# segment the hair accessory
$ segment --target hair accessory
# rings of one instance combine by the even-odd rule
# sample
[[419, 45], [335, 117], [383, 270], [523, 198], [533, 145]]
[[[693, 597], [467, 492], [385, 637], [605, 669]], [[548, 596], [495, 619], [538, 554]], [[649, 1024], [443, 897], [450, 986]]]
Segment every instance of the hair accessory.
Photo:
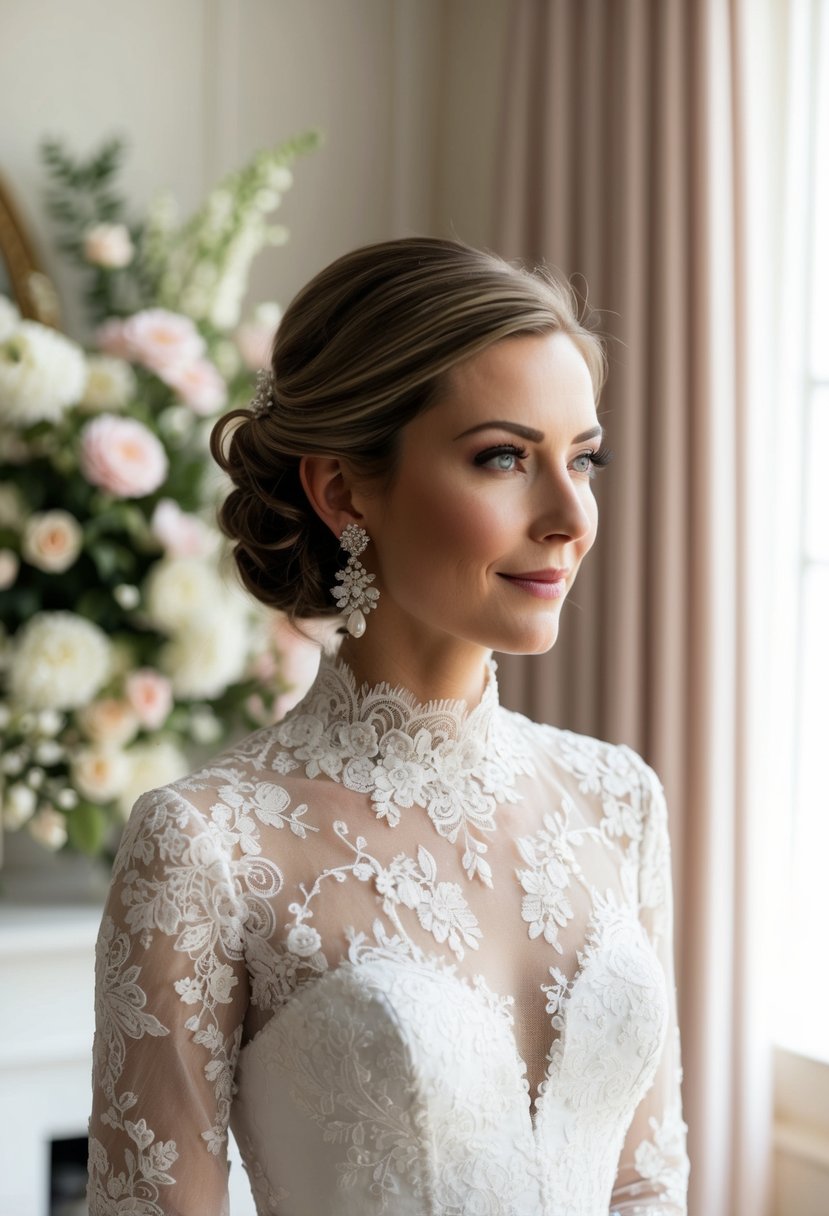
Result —
[[374, 574], [369, 574], [358, 559], [367, 546], [370, 539], [366, 530], [357, 524], [351, 523], [345, 527], [340, 537], [340, 546], [350, 555], [344, 569], [337, 571], [335, 577], [341, 585], [330, 589], [341, 612], [348, 615], [346, 625], [348, 633], [355, 638], [362, 637], [366, 630], [365, 616], [375, 607], [379, 596], [379, 591], [369, 585], [374, 581]]
[[273, 374], [270, 369], [262, 369], [257, 374], [257, 383], [255, 393], [251, 402], [250, 408], [255, 417], [260, 417], [271, 409], [275, 404], [274, 392], [275, 384]]

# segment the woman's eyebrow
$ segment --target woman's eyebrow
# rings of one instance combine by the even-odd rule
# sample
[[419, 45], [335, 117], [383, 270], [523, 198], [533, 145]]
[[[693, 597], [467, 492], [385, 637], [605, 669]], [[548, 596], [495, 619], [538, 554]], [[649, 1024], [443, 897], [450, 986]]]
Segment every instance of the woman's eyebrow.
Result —
[[[545, 437], [544, 433], [533, 428], [526, 427], [520, 424], [503, 420], [493, 420], [472, 427], [455, 437], [455, 441], [478, 431], [496, 428], [506, 430], [532, 442], [542, 442]], [[574, 437], [572, 443], [579, 443], [603, 435], [603, 428], [599, 425]]]
[[544, 433], [511, 421], [495, 420], [482, 423], [472, 427], [455, 437], [455, 441], [478, 431], [489, 429], [503, 429], [533, 442], [540, 442], [544, 440]]

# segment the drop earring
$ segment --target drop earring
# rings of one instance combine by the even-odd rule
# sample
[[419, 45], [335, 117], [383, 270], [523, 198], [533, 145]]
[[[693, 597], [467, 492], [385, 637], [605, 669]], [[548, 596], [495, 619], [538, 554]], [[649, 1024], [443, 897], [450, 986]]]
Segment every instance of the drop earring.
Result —
[[340, 585], [330, 589], [340, 611], [347, 615], [346, 628], [351, 637], [361, 638], [366, 630], [366, 615], [375, 607], [379, 598], [379, 590], [370, 586], [376, 575], [368, 573], [358, 558], [366, 548], [370, 539], [366, 530], [357, 524], [351, 523], [345, 527], [340, 537], [340, 545], [349, 555], [345, 568], [336, 572], [335, 577]]

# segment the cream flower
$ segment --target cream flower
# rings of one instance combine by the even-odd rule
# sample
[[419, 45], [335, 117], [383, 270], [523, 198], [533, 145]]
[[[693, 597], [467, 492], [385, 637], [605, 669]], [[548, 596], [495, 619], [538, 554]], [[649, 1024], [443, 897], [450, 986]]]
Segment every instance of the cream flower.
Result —
[[129, 765], [128, 777], [118, 800], [119, 808], [125, 819], [138, 797], [148, 790], [160, 787], [178, 779], [186, 774], [190, 767], [186, 756], [173, 744], [165, 740], [135, 745], [124, 753]]
[[72, 782], [81, 795], [94, 801], [105, 802], [118, 796], [123, 790], [131, 774], [131, 769], [124, 753], [110, 747], [80, 748], [73, 758], [70, 766]]
[[143, 668], [130, 673], [125, 683], [125, 692], [132, 710], [142, 726], [149, 730], [156, 730], [161, 727], [172, 709], [173, 695], [171, 683], [165, 676], [151, 668]]
[[134, 739], [139, 727], [139, 718], [129, 701], [116, 698], [104, 698], [92, 702], [81, 710], [78, 715], [79, 724], [88, 738], [101, 745], [112, 747], [122, 746]]
[[16, 831], [32, 818], [37, 804], [37, 795], [29, 786], [21, 784], [14, 784], [7, 788], [3, 797], [2, 806], [2, 826], [11, 831]]
[[116, 496], [124, 498], [143, 497], [152, 493], [162, 484], [167, 475], [169, 465], [165, 450], [159, 439], [142, 424], [135, 419], [103, 414], [86, 424], [81, 436], [80, 463], [81, 471], [89, 482]]
[[19, 569], [19, 559], [14, 551], [7, 549], [0, 549], [0, 591], [5, 590], [13, 586], [16, 580]]
[[162, 651], [162, 665], [170, 676], [174, 692], [178, 698], [207, 698], [220, 695], [232, 683], [238, 680], [244, 671], [247, 655], [247, 635], [245, 619], [232, 612], [222, 612], [214, 607], [213, 616], [191, 624], [190, 628], [176, 635]]
[[53, 808], [44, 808], [28, 822], [28, 830], [32, 837], [45, 847], [53, 851], [59, 850], [66, 842], [68, 834], [65, 817]]
[[126, 406], [135, 393], [136, 385], [135, 375], [128, 362], [122, 359], [104, 355], [90, 355], [87, 360], [87, 381], [80, 404], [84, 409], [92, 411], [107, 410], [119, 410]]
[[86, 361], [80, 347], [56, 331], [32, 321], [22, 321], [15, 330], [0, 343], [0, 422], [17, 427], [27, 427], [42, 420], [57, 421], [68, 407], [81, 399], [86, 381]]
[[223, 378], [215, 365], [208, 360], [202, 358], [185, 365], [160, 372], [161, 377], [177, 394], [182, 401], [197, 415], [208, 416], [216, 413], [227, 404], [227, 387]]
[[83, 540], [83, 531], [77, 519], [67, 511], [58, 509], [34, 514], [27, 520], [22, 537], [22, 553], [25, 560], [31, 565], [47, 573], [61, 573], [73, 565], [81, 551]]
[[9, 681], [13, 697], [24, 706], [34, 709], [66, 709], [79, 707], [90, 701], [109, 676], [111, 652], [109, 640], [98, 626], [84, 618], [69, 612], [42, 612], [33, 617], [18, 634], [11, 654]]
[[148, 616], [152, 623], [162, 630], [172, 632], [182, 629], [188, 629], [194, 624], [207, 619], [226, 598], [224, 586], [214, 566], [196, 557], [161, 558], [151, 569], [145, 585], [145, 603]]
[[127, 227], [122, 224], [100, 223], [87, 230], [84, 236], [83, 244], [84, 256], [91, 264], [110, 269], [123, 268], [132, 261], [135, 250]]

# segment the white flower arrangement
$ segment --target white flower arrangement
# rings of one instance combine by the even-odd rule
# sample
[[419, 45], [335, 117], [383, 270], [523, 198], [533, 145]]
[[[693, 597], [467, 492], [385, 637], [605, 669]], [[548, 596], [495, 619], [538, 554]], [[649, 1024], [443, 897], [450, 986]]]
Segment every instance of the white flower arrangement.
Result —
[[293, 181], [288, 165], [318, 142], [313, 133], [263, 154], [219, 185], [192, 220], [177, 227], [168, 202], [159, 199], [143, 222], [130, 223], [112, 185], [122, 149], [113, 142], [85, 164], [74, 163], [54, 142], [43, 149], [53, 188], [50, 209], [63, 228], [61, 248], [75, 257], [88, 276], [87, 300], [98, 349], [87, 353], [69, 337], [20, 316], [13, 303], [0, 296], [0, 677], [0, 828], [27, 831], [48, 850], [68, 847], [111, 858], [123, 820], [141, 792], [180, 777], [191, 767], [186, 747], [218, 744], [229, 731], [273, 721], [303, 666], [291, 651], [306, 648], [282, 620], [245, 597], [228, 569], [226, 546], [213, 521], [217, 479], [206, 479], [205, 434], [220, 411], [250, 402], [253, 371], [267, 358], [280, 313], [275, 303], [261, 306], [245, 321], [241, 312], [251, 261], [265, 245], [284, 242], [287, 233], [267, 219]]

